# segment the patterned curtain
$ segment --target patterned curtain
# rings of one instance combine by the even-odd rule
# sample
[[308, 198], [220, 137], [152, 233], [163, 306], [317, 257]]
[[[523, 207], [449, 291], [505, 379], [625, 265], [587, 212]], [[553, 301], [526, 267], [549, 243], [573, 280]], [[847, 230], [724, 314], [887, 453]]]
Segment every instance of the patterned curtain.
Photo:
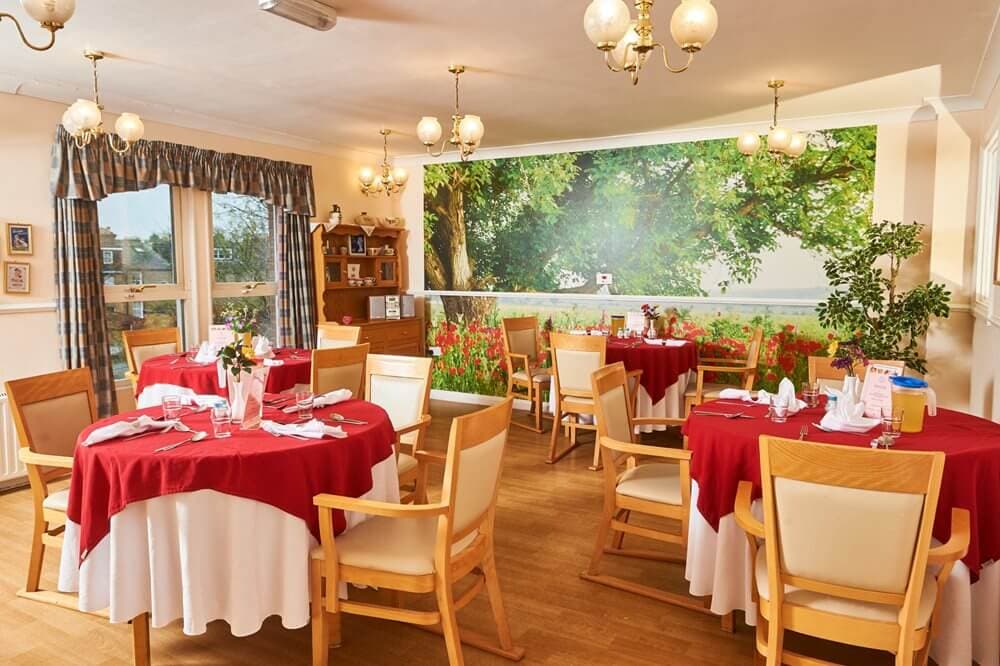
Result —
[[91, 367], [100, 416], [109, 416], [117, 411], [113, 372], [110, 360], [100, 257], [99, 233], [96, 202], [55, 198], [55, 231], [56, 299], [60, 346], [60, 354], [68, 368]]
[[301, 348], [312, 348], [315, 343], [316, 292], [313, 271], [313, 255], [309, 219], [306, 215], [290, 214], [272, 205], [271, 209], [276, 232], [278, 337], [279, 344]]

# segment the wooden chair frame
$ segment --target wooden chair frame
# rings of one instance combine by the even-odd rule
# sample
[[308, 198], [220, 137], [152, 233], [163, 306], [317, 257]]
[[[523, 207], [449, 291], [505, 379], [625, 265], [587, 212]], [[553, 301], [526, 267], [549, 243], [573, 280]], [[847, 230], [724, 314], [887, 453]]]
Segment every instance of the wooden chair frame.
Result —
[[342, 341], [347, 344], [344, 346], [354, 346], [359, 344], [361, 340], [362, 328], [359, 326], [352, 326], [336, 324], [337, 323], [322, 323], [317, 325], [317, 348], [320, 348], [320, 340], [323, 339]]
[[366, 363], [370, 348], [370, 344], [366, 343], [359, 345], [346, 347], [319, 349], [311, 350], [311, 364], [310, 387], [314, 394], [322, 393], [319, 386], [319, 378], [320, 370], [360, 364], [362, 367], [358, 385], [353, 387], [340, 387], [350, 389], [356, 399], [364, 395], [366, 382]]
[[[588, 468], [595, 470], [600, 469], [600, 446], [596, 433], [597, 429], [595, 425], [580, 423], [579, 415], [593, 416], [594, 412], [593, 406], [577, 406], [565, 404], [567, 398], [593, 399], [592, 390], [568, 389], [563, 387], [559, 381], [559, 370], [557, 349], [595, 353], [599, 354], [599, 367], [605, 366], [607, 340], [604, 336], [576, 335], [553, 332], [550, 337], [553, 368], [554, 389], [557, 393], [554, 400], [555, 406], [549, 453], [545, 463], [554, 464], [583, 443], [578, 440], [577, 430], [590, 430], [595, 432], [595, 447], [592, 465]], [[570, 445], [562, 451], [556, 450], [560, 427], [566, 432], [570, 440]], [[562, 419], [564, 415], [569, 417], [565, 423]]]
[[[835, 368], [831, 365], [834, 358], [826, 356], [808, 356], [808, 383], [810, 387], [820, 380], [829, 380], [840, 381], [846, 377], [846, 370]], [[875, 364], [888, 366], [905, 370], [905, 362], [897, 360], [870, 360], [868, 364]], [[856, 369], [857, 378], [863, 382], [867, 371], [867, 366], [862, 365]]]
[[140, 368], [134, 357], [134, 349], [138, 347], [175, 343], [177, 353], [184, 352], [180, 329], [176, 327], [156, 329], [139, 329], [122, 331], [122, 340], [128, 369], [126, 376], [133, 388], [133, 393], [136, 391]]
[[[453, 420], [446, 459], [441, 501], [435, 504], [399, 505], [324, 494], [313, 498], [319, 512], [321, 534], [321, 555], [312, 557], [310, 572], [313, 666], [328, 665], [329, 647], [340, 643], [340, 613], [344, 612], [413, 624], [444, 636], [450, 666], [461, 666], [464, 662], [462, 643], [468, 644], [514, 661], [523, 658], [524, 650], [514, 645], [503, 604], [494, 557], [494, 528], [496, 489], [488, 509], [463, 530], [455, 531], [455, 498], [457, 493], [459, 462], [463, 451], [485, 442], [509, 427], [513, 398], [507, 398], [502, 403]], [[437, 517], [437, 530], [433, 574], [407, 575], [339, 564], [332, 526], [333, 509], [358, 512], [403, 520], [420, 517]], [[421, 594], [435, 594], [437, 611], [422, 611], [339, 599], [338, 590], [341, 582]], [[485, 587], [498, 633], [499, 645], [482, 635], [466, 630], [459, 631], [455, 613], [472, 601]], [[456, 598], [452, 587], [471, 573], [475, 579], [473, 585]], [[478, 534], [469, 546], [457, 554], [452, 554], [452, 545], [478, 530]]]
[[[760, 454], [764, 512], [763, 524], [751, 513], [752, 483], [740, 481], [734, 515], [747, 537], [753, 562], [763, 539], [768, 571], [769, 600], [761, 598], [753, 575], [752, 597], [759, 610], [756, 639], [757, 653], [765, 658], [767, 666], [782, 664], [818, 665], [828, 663], [783, 649], [783, 638], [786, 630], [853, 645], [896, 653], [895, 664], [926, 666], [938, 610], [936, 603], [927, 627], [915, 628], [917, 610], [928, 565], [939, 566], [936, 578], [938, 601], [955, 562], [966, 554], [969, 542], [969, 511], [962, 509], [952, 509], [952, 533], [947, 543], [931, 548], [931, 535], [944, 463], [944, 453], [880, 451], [760, 436]], [[925, 495], [906, 592], [899, 594], [844, 586], [787, 574], [782, 564], [773, 481], [777, 477], [834, 486]], [[890, 623], [830, 613], [784, 601], [785, 585], [833, 596], [899, 607], [899, 623]]]
[[[16, 593], [20, 597], [80, 612], [76, 595], [41, 589], [40, 580], [46, 547], [62, 548], [66, 519], [64, 512], [44, 507], [43, 503], [49, 495], [49, 484], [70, 477], [73, 464], [73, 457], [38, 452], [23, 409], [31, 404], [78, 394], [86, 394], [92, 424], [97, 420], [97, 402], [90, 368], [84, 367], [16, 380], [7, 381], [5, 385], [20, 445], [19, 458], [26, 466], [31, 491], [34, 517], [31, 551], [25, 587]], [[149, 614], [143, 612], [132, 621], [133, 661], [138, 666], [149, 664]], [[88, 613], [108, 618], [108, 611]]]
[[[368, 354], [365, 371], [365, 399], [371, 401], [372, 375], [379, 375], [422, 380], [424, 384], [419, 412], [422, 416], [416, 422], [397, 427], [395, 448], [397, 461], [403, 446], [410, 445], [410, 453], [417, 461], [417, 467], [401, 473], [399, 477], [401, 485], [413, 484], [413, 490], [403, 495], [401, 501], [406, 502], [427, 503], [427, 491], [428, 465], [433, 462], [444, 463], [444, 455], [439, 452], [427, 451], [424, 447], [427, 428], [432, 420], [429, 411], [432, 359], [426, 358], [390, 355]], [[404, 436], [414, 433], [411, 443], [404, 441]]]
[[698, 360], [696, 384], [694, 393], [685, 396], [685, 415], [689, 414], [693, 406], [700, 405], [704, 400], [704, 373], [711, 372], [737, 374], [741, 375], [741, 384], [733, 387], [748, 390], [752, 390], [757, 377], [760, 352], [762, 347], [764, 331], [762, 327], [756, 327], [753, 332], [747, 348], [748, 353], [746, 358], [740, 359], [704, 358]]
[[[541, 370], [531, 365], [537, 362], [541, 349], [540, 336], [537, 316], [506, 318], [502, 320], [503, 339], [506, 359], [508, 383], [507, 395], [525, 399], [530, 403], [534, 421], [534, 426], [511, 420], [513, 425], [538, 433], [543, 432], [542, 418], [551, 419], [543, 414], [543, 394], [551, 386], [551, 377], [547, 377], [542, 381], [534, 381], [534, 371]], [[510, 333], [526, 330], [535, 331], [535, 349], [532, 357], [511, 351]], [[515, 373], [520, 370], [528, 376], [527, 381], [514, 377]]]

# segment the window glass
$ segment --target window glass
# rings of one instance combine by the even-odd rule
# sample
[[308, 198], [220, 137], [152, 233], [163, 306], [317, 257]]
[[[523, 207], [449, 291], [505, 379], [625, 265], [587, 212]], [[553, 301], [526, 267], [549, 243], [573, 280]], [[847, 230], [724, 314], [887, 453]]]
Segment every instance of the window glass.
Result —
[[258, 331], [271, 341], [272, 345], [277, 345], [275, 300], [275, 296], [253, 296], [249, 297], [223, 298], [213, 298], [213, 323], [218, 324], [224, 323], [224, 312], [231, 306], [248, 305], [258, 310]]
[[170, 187], [164, 185], [151, 189], [113, 194], [98, 202], [103, 281], [105, 285], [151, 284], [165, 284], [176, 283], [174, 224]]
[[212, 206], [214, 275], [216, 283], [241, 282], [273, 282], [275, 278], [275, 255], [273, 226], [266, 203], [258, 198], [246, 195], [212, 193]]
[[115, 379], [122, 379], [128, 371], [122, 340], [122, 331], [149, 328], [157, 328], [180, 327], [182, 323], [182, 301], [174, 300], [106, 303], [106, 314], [109, 331], [109, 346]]

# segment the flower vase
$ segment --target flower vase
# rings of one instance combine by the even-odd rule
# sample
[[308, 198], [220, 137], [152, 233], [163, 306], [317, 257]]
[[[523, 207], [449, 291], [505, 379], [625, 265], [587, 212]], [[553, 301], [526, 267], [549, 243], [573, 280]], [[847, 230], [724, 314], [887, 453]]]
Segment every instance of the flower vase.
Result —
[[849, 375], [844, 378], [842, 389], [842, 393], [846, 396], [850, 397], [852, 404], [856, 404], [860, 401], [861, 387], [858, 377], [853, 375]]
[[231, 421], [239, 424], [241, 428], [247, 430], [259, 428], [262, 414], [264, 391], [269, 368], [263, 367], [256, 367], [248, 372], [244, 371], [237, 376], [227, 374]]
[[644, 337], [651, 339], [657, 339], [656, 322], [656, 318], [646, 318], [646, 328], [644, 332]]

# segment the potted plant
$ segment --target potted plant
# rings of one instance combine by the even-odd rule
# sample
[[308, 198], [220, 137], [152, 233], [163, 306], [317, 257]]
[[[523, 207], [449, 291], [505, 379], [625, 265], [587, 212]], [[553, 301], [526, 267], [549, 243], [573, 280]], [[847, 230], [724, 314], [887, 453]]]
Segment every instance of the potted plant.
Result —
[[226, 377], [232, 421], [240, 424], [245, 430], [259, 427], [262, 409], [264, 388], [268, 369], [257, 365], [253, 360], [252, 340], [257, 324], [257, 310], [246, 306], [232, 306], [223, 313], [226, 324], [233, 332], [233, 341], [219, 349], [217, 354]]
[[656, 327], [656, 322], [659, 317], [658, 305], [642, 304], [641, 309], [646, 322], [646, 328], [643, 335], [648, 338], [657, 338]]

